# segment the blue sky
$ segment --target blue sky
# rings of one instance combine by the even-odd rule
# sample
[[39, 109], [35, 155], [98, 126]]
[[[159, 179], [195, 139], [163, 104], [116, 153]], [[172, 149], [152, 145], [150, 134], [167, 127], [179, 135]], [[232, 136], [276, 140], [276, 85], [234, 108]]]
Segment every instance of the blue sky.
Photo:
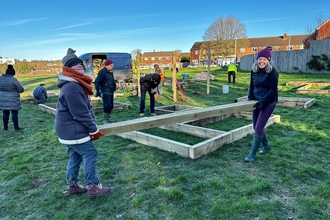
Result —
[[75, 49], [77, 55], [89, 52], [130, 52], [136, 49], [140, 49], [144, 52], [181, 50], [183, 52], [189, 52], [194, 42], [202, 41], [204, 33], [210, 25], [220, 18], [226, 18], [231, 15], [236, 17], [246, 28], [247, 37], [251, 38], [256, 37], [279, 36], [285, 33], [291, 35], [306, 34], [308, 27], [312, 25], [320, 15], [325, 19], [330, 19], [330, 0], [303, 1], [291, 0], [263, 1], [252, 1], [240, 0], [232, 1], [198, 0], [191, 1], [185, 0], [176, 0], [156, 1], [146, 0], [134, 1], [130, 0], [114, 1], [59, 0], [55, 1], [43, 0], [18, 0], [14, 1], [4, 0], [0, 2], [1, 11], [0, 16], [0, 55], [4, 58], [11, 58], [31, 60], [55, 60], [62, 59], [69, 47]]

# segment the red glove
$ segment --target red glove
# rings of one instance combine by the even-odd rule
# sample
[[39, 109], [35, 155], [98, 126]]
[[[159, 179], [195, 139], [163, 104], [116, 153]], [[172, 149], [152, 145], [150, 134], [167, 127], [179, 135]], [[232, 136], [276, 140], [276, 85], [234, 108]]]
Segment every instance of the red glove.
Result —
[[91, 140], [93, 141], [94, 140], [98, 140], [100, 136], [104, 136], [104, 132], [100, 131], [98, 133], [91, 135], [90, 136]]

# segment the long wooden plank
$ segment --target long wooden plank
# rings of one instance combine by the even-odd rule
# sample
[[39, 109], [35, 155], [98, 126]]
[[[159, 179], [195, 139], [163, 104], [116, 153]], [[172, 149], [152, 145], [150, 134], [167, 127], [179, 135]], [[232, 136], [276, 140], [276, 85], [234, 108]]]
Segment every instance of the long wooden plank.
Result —
[[190, 145], [160, 137], [136, 131], [134, 132], [130, 132], [119, 134], [116, 135], [118, 136], [135, 141], [142, 144], [153, 147], [156, 147], [162, 150], [163, 150], [176, 153], [181, 156], [185, 157], [189, 157], [189, 151]]
[[160, 115], [152, 117], [147, 117], [114, 123], [99, 126], [99, 129], [104, 132], [106, 136], [123, 133], [131, 131], [135, 131], [149, 128], [158, 127], [164, 125], [172, 124], [180, 122], [184, 122], [192, 120], [197, 120], [210, 117], [223, 115], [227, 115], [244, 111], [251, 109], [252, 111], [254, 105], [257, 101], [247, 101], [245, 102], [233, 103], [224, 105], [214, 106], [206, 108], [189, 110], [181, 112], [177, 112], [170, 114], [166, 115]]
[[176, 123], [178, 124], [174, 124], [162, 126], [158, 127], [160, 128], [171, 131], [184, 133], [199, 137], [205, 138], [209, 138], [217, 136], [222, 134], [224, 132], [216, 130], [200, 127], [195, 126], [181, 123]]

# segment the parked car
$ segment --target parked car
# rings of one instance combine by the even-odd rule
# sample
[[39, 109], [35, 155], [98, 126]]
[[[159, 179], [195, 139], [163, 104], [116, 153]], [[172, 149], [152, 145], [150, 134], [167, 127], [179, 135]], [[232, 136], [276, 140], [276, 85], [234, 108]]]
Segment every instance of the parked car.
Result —
[[186, 67], [188, 68], [197, 68], [197, 65], [195, 64], [191, 64]]

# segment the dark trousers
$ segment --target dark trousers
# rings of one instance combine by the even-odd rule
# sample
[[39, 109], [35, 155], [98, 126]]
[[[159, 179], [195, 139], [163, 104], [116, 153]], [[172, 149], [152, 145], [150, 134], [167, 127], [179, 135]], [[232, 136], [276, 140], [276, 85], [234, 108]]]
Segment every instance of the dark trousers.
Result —
[[236, 75], [235, 71], [229, 71], [228, 74], [228, 83], [231, 83], [231, 76], [233, 76], [233, 83], [237, 83], [235, 82], [236, 80]]
[[253, 127], [255, 131], [254, 137], [255, 136], [262, 137], [264, 133], [264, 129], [269, 118], [273, 112], [276, 106], [276, 103], [265, 106], [262, 110], [255, 109], [252, 113], [253, 119]]
[[143, 86], [141, 86], [140, 93], [141, 93], [140, 102], [140, 113], [144, 113], [145, 106], [146, 92], [148, 92], [150, 97], [150, 113], [154, 113], [155, 103], [154, 91], [152, 94], [151, 89], [148, 89]]
[[35, 99], [37, 103], [35, 104], [41, 103], [45, 103], [46, 102], [46, 98], [45, 98], [44, 94], [34, 94], [34, 99]]
[[14, 128], [17, 129], [19, 128], [18, 121], [18, 110], [3, 110], [3, 116], [4, 130], [8, 130], [8, 125], [9, 121], [10, 111], [12, 114], [12, 120], [14, 124]]
[[103, 112], [106, 113], [111, 113], [112, 110], [114, 106], [114, 95], [106, 94], [102, 94], [103, 108]]

